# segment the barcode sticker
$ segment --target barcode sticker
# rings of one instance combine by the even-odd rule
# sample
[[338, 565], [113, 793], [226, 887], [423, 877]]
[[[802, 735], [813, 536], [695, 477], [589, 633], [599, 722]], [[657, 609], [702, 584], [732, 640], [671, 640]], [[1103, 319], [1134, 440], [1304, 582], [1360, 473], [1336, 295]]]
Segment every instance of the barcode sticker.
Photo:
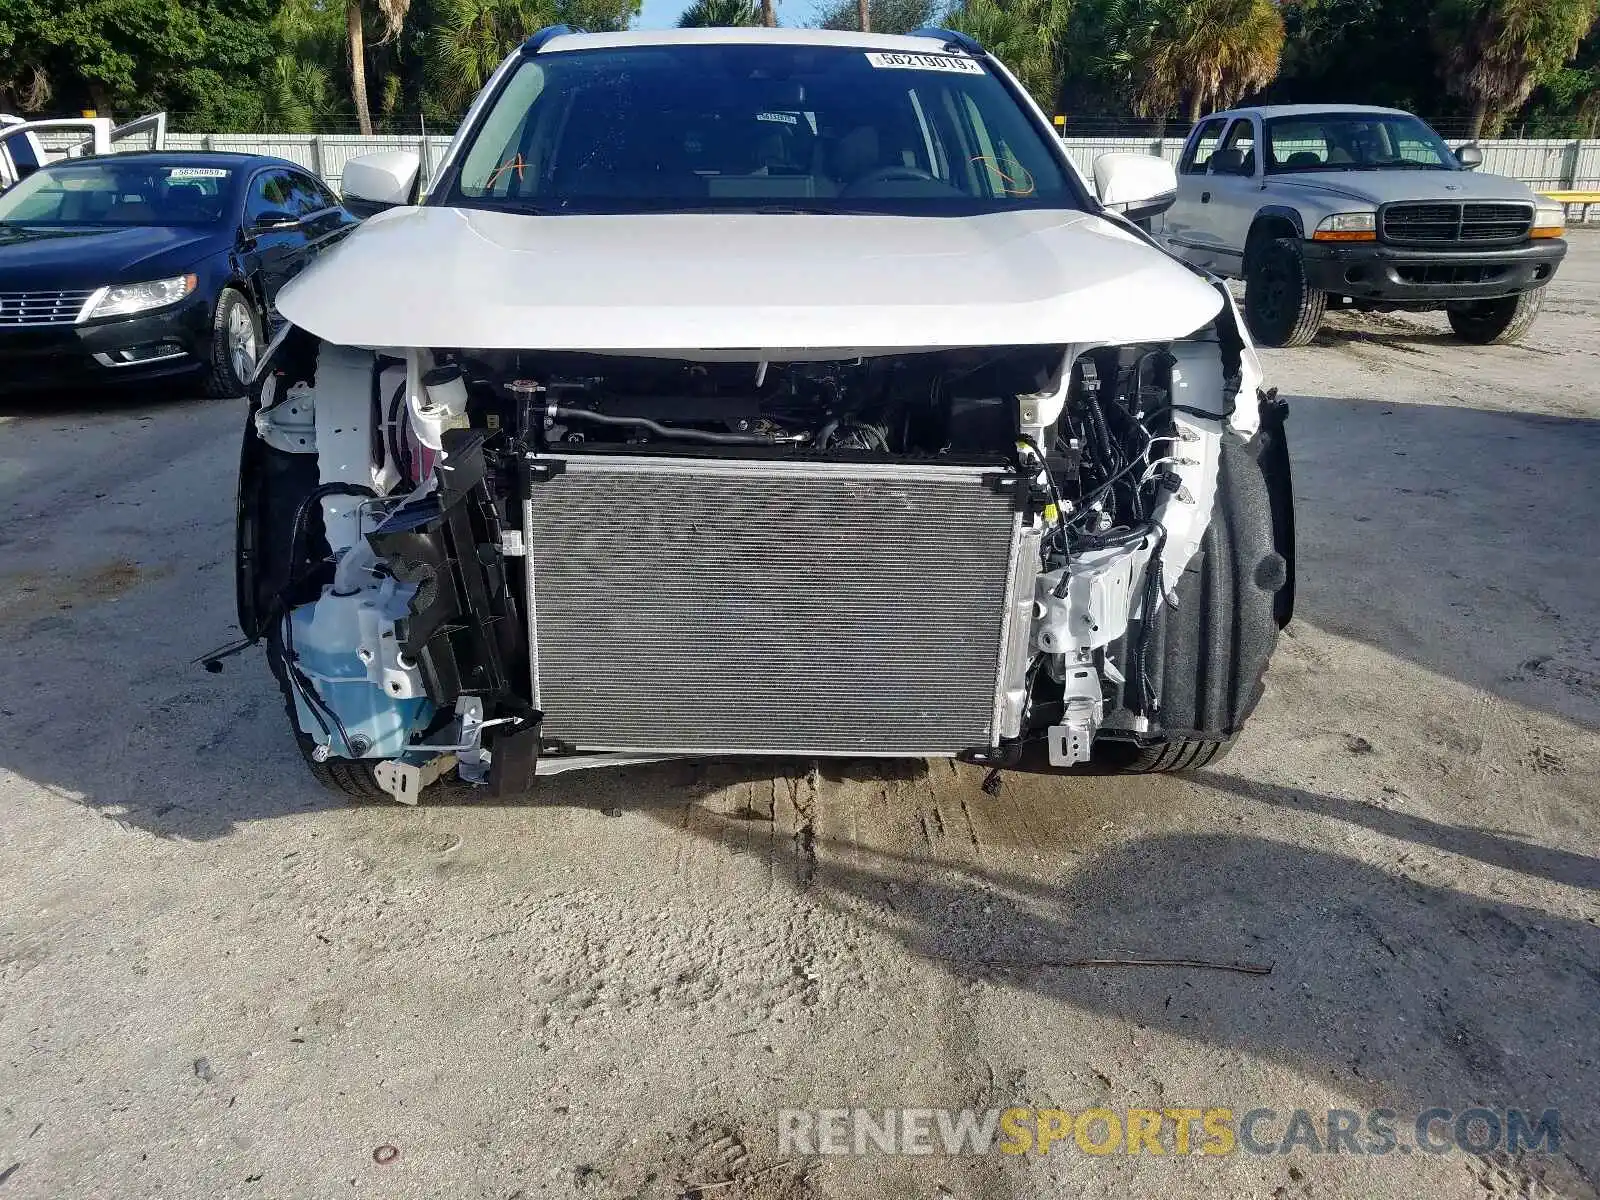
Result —
[[984, 74], [984, 68], [976, 60], [964, 56], [893, 52], [866, 52], [866, 59], [876, 69], [904, 69], [938, 71], [971, 74]]

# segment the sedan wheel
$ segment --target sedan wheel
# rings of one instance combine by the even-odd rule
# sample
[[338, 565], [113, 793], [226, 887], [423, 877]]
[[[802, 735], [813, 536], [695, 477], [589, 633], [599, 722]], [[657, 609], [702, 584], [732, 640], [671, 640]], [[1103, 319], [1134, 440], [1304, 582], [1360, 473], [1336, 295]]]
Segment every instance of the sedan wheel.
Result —
[[258, 349], [255, 325], [253, 316], [244, 305], [237, 305], [229, 312], [227, 333], [230, 360], [236, 378], [242, 381], [249, 381], [254, 373]]
[[237, 289], [230, 287], [222, 291], [214, 314], [210, 373], [205, 384], [205, 394], [215, 399], [246, 395], [254, 375], [260, 351], [261, 331], [258, 316], [249, 299]]

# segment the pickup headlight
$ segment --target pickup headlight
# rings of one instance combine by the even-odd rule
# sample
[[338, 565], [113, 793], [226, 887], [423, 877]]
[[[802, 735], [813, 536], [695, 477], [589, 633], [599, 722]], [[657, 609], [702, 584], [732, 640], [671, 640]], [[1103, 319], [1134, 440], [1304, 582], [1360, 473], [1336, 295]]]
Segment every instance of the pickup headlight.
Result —
[[197, 276], [191, 273], [163, 280], [107, 287], [79, 319], [84, 320], [130, 315], [167, 306], [183, 299], [194, 292], [198, 283]]
[[1530, 236], [1534, 238], [1556, 238], [1564, 235], [1565, 209], [1559, 205], [1553, 207], [1541, 207], [1536, 210], [1534, 221]]
[[1371, 212], [1336, 213], [1324, 218], [1313, 233], [1312, 240], [1321, 241], [1370, 241], [1376, 239], [1375, 224], [1375, 214]]

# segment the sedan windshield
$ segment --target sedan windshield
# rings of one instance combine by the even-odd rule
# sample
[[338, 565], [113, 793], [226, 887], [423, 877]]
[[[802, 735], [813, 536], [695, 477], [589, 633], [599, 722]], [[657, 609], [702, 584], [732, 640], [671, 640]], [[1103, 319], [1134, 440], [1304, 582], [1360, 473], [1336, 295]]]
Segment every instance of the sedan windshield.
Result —
[[1039, 123], [1027, 113], [1005, 83], [974, 58], [952, 52], [902, 53], [843, 46], [698, 44], [545, 53], [518, 66], [481, 119], [453, 178], [434, 203], [538, 212], [798, 211], [959, 215], [1031, 207], [1084, 207], [1084, 201]]
[[58, 164], [37, 172], [0, 197], [0, 224], [67, 226], [205, 226], [221, 222], [232, 171], [225, 168], [150, 163], [132, 160], [118, 163], [114, 158]]
[[1405, 114], [1332, 112], [1320, 114], [1270, 119], [1265, 124], [1269, 174], [1305, 171], [1405, 169], [1458, 170], [1461, 166], [1438, 134], [1416, 117]]

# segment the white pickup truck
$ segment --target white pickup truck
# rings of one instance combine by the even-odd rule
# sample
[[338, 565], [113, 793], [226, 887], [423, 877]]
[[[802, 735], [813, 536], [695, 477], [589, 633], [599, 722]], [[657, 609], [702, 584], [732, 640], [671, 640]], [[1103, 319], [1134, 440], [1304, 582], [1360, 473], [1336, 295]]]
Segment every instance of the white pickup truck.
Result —
[[1285, 105], [1241, 109], [1210, 115], [1192, 130], [1178, 163], [1178, 199], [1152, 230], [1176, 255], [1218, 274], [1246, 280], [1246, 320], [1258, 345], [1295, 347], [1312, 341], [1329, 306], [1371, 311], [1444, 309], [1457, 336], [1478, 344], [1514, 341], [1530, 327], [1565, 252], [1563, 209], [1514, 179], [1473, 173], [1483, 160], [1476, 145], [1454, 151], [1421, 119], [1399, 110], [1358, 106]]
[[82, 117], [33, 120], [0, 113], [0, 192], [4, 192], [40, 168], [59, 158], [112, 153], [119, 149], [117, 143], [139, 139], [131, 148], [159, 150], [164, 148], [166, 113], [151, 114], [120, 125], [105, 117]]

